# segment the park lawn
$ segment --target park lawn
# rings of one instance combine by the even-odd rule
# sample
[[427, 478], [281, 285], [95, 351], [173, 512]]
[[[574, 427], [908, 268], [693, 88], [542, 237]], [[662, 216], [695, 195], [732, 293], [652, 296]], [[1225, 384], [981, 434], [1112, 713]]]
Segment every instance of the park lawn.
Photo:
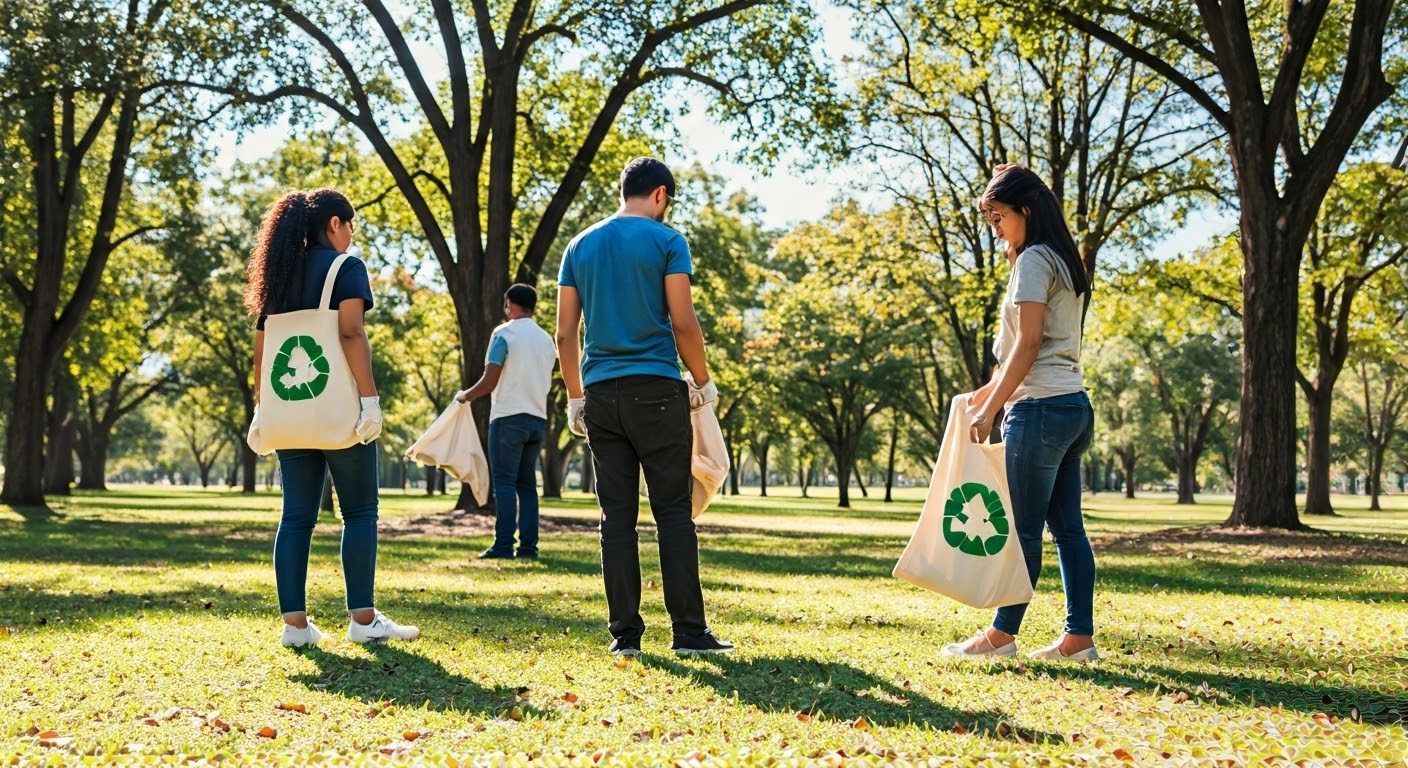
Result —
[[[541, 561], [477, 561], [490, 539], [482, 518], [442, 515], [447, 499], [386, 492], [378, 576], [378, 607], [425, 633], [418, 641], [371, 647], [346, 642], [336, 523], [329, 515], [315, 537], [309, 583], [310, 613], [331, 637], [315, 650], [282, 649], [269, 560], [279, 501], [276, 494], [133, 488], [51, 501], [52, 513], [0, 507], [0, 763], [169, 762], [484, 762], [501, 753], [512, 762], [657, 764], [693, 760], [729, 765], [912, 761], [943, 755], [964, 763], [1278, 762], [1404, 764], [1408, 742], [1408, 498], [1387, 496], [1388, 511], [1370, 514], [1361, 498], [1336, 498], [1344, 517], [1309, 520], [1321, 533], [1233, 535], [1210, 529], [1229, 514], [1225, 497], [1182, 508], [1167, 498], [1086, 497], [1099, 566], [1096, 618], [1104, 661], [1083, 668], [1017, 660], [975, 666], [944, 662], [934, 650], [984, 627], [990, 616], [893, 579], [889, 573], [913, 527], [924, 491], [904, 488], [894, 504], [858, 498], [852, 511], [836, 509], [833, 498], [800, 499], [795, 490], [721, 499], [699, 520], [704, 582], [712, 626], [740, 646], [736, 656], [683, 661], [671, 655], [651, 531], [643, 528], [645, 656], [617, 666], [608, 654], [592, 500], [578, 493], [546, 504]], [[1061, 616], [1059, 577], [1051, 549], [1020, 643], [1030, 651], [1054, 638]]]

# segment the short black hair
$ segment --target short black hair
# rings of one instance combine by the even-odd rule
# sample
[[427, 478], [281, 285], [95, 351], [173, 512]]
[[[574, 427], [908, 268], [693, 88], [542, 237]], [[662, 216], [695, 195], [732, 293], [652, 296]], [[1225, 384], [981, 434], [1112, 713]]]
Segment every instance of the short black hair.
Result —
[[507, 301], [529, 312], [534, 310], [538, 296], [536, 289], [526, 284], [519, 283], [510, 286], [504, 294]]
[[639, 157], [628, 162], [621, 172], [620, 181], [620, 191], [623, 200], [650, 194], [657, 188], [664, 186], [667, 194], [671, 197], [675, 196], [676, 188], [675, 179], [667, 166], [660, 160], [649, 157]]

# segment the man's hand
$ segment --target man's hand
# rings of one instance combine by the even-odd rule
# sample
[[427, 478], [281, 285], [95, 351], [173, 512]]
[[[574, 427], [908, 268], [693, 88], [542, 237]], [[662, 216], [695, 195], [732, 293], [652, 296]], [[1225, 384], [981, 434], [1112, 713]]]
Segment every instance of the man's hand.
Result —
[[712, 378], [701, 386], [695, 384], [692, 377], [686, 379], [689, 386], [689, 401], [691, 411], [696, 411], [708, 404], [718, 400], [718, 388]]
[[585, 398], [569, 398], [568, 403], [568, 428], [574, 434], [580, 437], [587, 437], [584, 421]]
[[466, 403], [471, 401], [467, 396], [470, 390], [466, 389], [457, 393], [455, 397], [456, 400], [461, 403]]
[[379, 403], [379, 397], [374, 396], [360, 398], [361, 406], [361, 412], [354, 428], [355, 433], [364, 445], [378, 439], [382, 429], [382, 413]]

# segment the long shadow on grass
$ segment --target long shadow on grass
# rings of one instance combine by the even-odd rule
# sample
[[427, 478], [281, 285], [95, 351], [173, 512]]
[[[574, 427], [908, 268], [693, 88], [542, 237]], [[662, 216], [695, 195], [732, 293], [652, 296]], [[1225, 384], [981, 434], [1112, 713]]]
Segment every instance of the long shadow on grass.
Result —
[[417, 653], [406, 645], [367, 645], [374, 659], [344, 656], [317, 648], [301, 651], [319, 666], [316, 674], [291, 676], [290, 680], [314, 689], [357, 698], [374, 705], [387, 702], [413, 706], [425, 705], [439, 711], [492, 716], [500, 710], [503, 702], [512, 700], [513, 691], [495, 692], [463, 676], [454, 674], [438, 663]]
[[[320, 667], [316, 674], [290, 676], [290, 680], [308, 687], [359, 699], [374, 704], [390, 700], [404, 705], [425, 706], [436, 711], [496, 716], [515, 701], [516, 687], [494, 689], [454, 672], [417, 651], [417, 643], [424, 640], [364, 646], [374, 657], [346, 656], [317, 647], [301, 650]], [[562, 629], [585, 623], [583, 616], [515, 605], [476, 605], [457, 602], [422, 606], [420, 612], [412, 616], [427, 637], [452, 633], [477, 647], [537, 654], [560, 653], [584, 643], [584, 639]], [[395, 608], [398, 619], [409, 622], [408, 613]], [[533, 675], [524, 674], [525, 685]], [[473, 651], [464, 647], [466, 657]]]
[[1372, 715], [1384, 710], [1408, 713], [1408, 705], [1401, 699], [1391, 699], [1379, 694], [1345, 686], [1282, 683], [1234, 674], [1208, 674], [1159, 665], [1143, 667], [1144, 674], [1130, 674], [1098, 666], [1082, 666], [1033, 664], [1018, 672], [1032, 677], [1049, 674], [1054, 677], [1086, 680], [1095, 684], [1157, 695], [1161, 693], [1172, 697], [1176, 703], [1201, 701], [1223, 706], [1252, 707], [1279, 707], [1307, 713], [1335, 713], [1344, 717], [1351, 717], [1351, 707]]
[[18, 506], [4, 505], [0, 509], [8, 510], [21, 517], [26, 528], [45, 525], [50, 523], [58, 517], [57, 513], [47, 505], [27, 506]]
[[722, 698], [737, 698], [765, 712], [804, 713], [809, 717], [852, 722], [862, 717], [872, 724], [889, 727], [922, 724], [945, 730], [956, 723], [979, 735], [1038, 743], [1065, 743], [1062, 735], [1013, 727], [1003, 712], [981, 709], [953, 709], [859, 668], [844, 663], [822, 662], [808, 657], [749, 658], [713, 657], [701, 662], [682, 662], [669, 658], [642, 656], [643, 663], [663, 669], [698, 684], [713, 687]]

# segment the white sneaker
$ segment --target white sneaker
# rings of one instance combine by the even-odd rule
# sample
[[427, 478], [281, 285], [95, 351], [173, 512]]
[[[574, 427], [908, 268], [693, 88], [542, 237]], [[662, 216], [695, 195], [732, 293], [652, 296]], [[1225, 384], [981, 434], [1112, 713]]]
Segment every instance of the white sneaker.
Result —
[[978, 642], [973, 644], [971, 648], [967, 647], [970, 642], [948, 644], [940, 650], [941, 655], [958, 658], [971, 659], [983, 657], [1001, 657], [1012, 656], [1017, 653], [1017, 646], [1015, 640], [999, 647], [994, 647], [983, 632], [976, 636]]
[[1062, 654], [1059, 650], [1059, 639], [1056, 643], [1028, 654], [1028, 658], [1035, 660], [1063, 662], [1078, 662], [1083, 663], [1087, 662], [1098, 661], [1100, 657], [1095, 647], [1086, 648], [1069, 655]]
[[347, 636], [349, 641], [360, 643], [384, 643], [391, 639], [409, 640], [417, 638], [420, 633], [419, 627], [408, 625], [398, 625], [379, 611], [376, 611], [373, 621], [368, 624], [361, 624], [353, 620], [349, 622], [348, 632]]
[[324, 636], [310, 619], [305, 628], [298, 628], [288, 624], [284, 625], [281, 644], [287, 647], [301, 647], [309, 645], [316, 645]]

